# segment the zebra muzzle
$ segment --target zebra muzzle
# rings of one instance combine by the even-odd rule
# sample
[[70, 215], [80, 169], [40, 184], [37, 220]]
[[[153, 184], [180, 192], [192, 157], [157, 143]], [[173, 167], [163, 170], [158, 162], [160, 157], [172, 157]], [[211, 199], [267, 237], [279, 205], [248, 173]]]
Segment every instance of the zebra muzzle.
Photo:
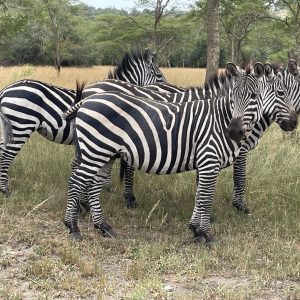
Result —
[[298, 122], [298, 117], [295, 111], [293, 109], [290, 113], [289, 118], [286, 118], [281, 121], [279, 125], [282, 130], [287, 131], [291, 131], [297, 128]]
[[241, 119], [242, 118], [234, 118], [236, 119], [232, 119], [227, 129], [228, 136], [233, 140], [233, 141], [238, 142], [245, 138], [245, 135], [246, 131], [242, 124]]

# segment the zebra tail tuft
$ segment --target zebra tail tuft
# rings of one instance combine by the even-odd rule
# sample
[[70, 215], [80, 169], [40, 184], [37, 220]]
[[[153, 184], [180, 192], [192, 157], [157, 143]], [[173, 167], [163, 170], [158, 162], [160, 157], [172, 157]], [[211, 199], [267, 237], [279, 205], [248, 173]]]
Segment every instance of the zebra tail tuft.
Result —
[[2, 131], [3, 138], [3, 142], [5, 145], [13, 143], [13, 136], [12, 127], [10, 122], [8, 118], [0, 111], [0, 119]]
[[124, 160], [122, 158], [120, 164], [120, 169], [119, 178], [121, 182], [123, 182], [125, 173], [126, 164]]
[[77, 79], [76, 84], [76, 94], [75, 103], [66, 111], [62, 114], [62, 118], [68, 122], [69, 122], [75, 118], [78, 110], [81, 106], [83, 101], [82, 97], [83, 93], [83, 91], [86, 85], [86, 81], [81, 82], [81, 84]]
[[82, 81], [80, 84], [79, 80], [76, 80], [76, 96], [75, 103], [81, 102], [82, 98], [83, 91], [87, 83], [86, 81]]

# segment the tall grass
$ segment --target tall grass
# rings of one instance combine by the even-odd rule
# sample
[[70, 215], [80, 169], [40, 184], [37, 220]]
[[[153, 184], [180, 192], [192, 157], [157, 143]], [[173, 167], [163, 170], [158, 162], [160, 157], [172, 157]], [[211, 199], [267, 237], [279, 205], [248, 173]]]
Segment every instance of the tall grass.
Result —
[[[101, 67], [97, 66], [89, 68], [62, 68], [59, 76], [54, 68], [49, 66], [45, 67], [25, 66], [21, 67], [0, 67], [0, 89], [11, 83], [21, 79], [27, 78], [44, 81], [56, 85], [65, 87], [70, 89], [75, 87], [76, 80], [85, 81], [89, 83], [101, 80], [106, 79], [109, 71], [114, 67], [106, 66]], [[205, 69], [185, 68], [187, 69], [174, 68], [170, 69], [166, 68], [161, 68], [162, 71], [168, 81], [173, 84], [180, 86], [194, 86], [203, 83], [205, 76]]]
[[[135, 178], [135, 192], [139, 207], [135, 210], [126, 210], [122, 197], [122, 186], [118, 180], [118, 162], [113, 169], [114, 186], [111, 192], [102, 192], [101, 203], [107, 220], [120, 233], [116, 240], [104, 239], [94, 231], [88, 216], [79, 222], [85, 239], [80, 245], [69, 242], [67, 232], [61, 221], [65, 211], [70, 164], [74, 156], [74, 149], [70, 146], [58, 145], [45, 140], [37, 134], [26, 144], [13, 163], [10, 172], [12, 194], [11, 198], [0, 197], [0, 299], [211, 299], [300, 299], [299, 279], [300, 275], [300, 211], [299, 142], [296, 138], [284, 138], [277, 125], [273, 125], [263, 137], [258, 147], [249, 154], [247, 173], [247, 202], [252, 212], [250, 216], [238, 215], [232, 205], [232, 168], [224, 169], [219, 176], [213, 210], [214, 219], [213, 230], [216, 237], [216, 247], [210, 251], [191, 242], [192, 235], [187, 226], [194, 205], [195, 187], [195, 176], [193, 172], [164, 176], [148, 175], [137, 171]], [[59, 79], [49, 68], [27, 68], [1, 68], [0, 78], [7, 74], [7, 83], [23, 75], [64, 86], [72, 87], [74, 79], [81, 74], [91, 81], [104, 78], [108, 70], [100, 68], [63, 70]], [[164, 69], [169, 81], [184, 86], [200, 84], [205, 72], [197, 70]], [[196, 81], [189, 83], [188, 76]]]

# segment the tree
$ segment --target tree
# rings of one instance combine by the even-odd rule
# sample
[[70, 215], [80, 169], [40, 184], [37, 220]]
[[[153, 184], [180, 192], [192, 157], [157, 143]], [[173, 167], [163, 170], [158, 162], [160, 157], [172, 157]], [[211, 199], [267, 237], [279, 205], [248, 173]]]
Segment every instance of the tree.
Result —
[[254, 0], [250, 1], [246, 0], [221, 0], [221, 19], [222, 25], [230, 42], [231, 56], [231, 61], [237, 64], [240, 64], [242, 59], [241, 53], [242, 45], [246, 40], [250, 32], [254, 29], [257, 22], [269, 17], [268, 8], [266, 5], [266, 1], [262, 0]]
[[49, 25], [49, 31], [47, 31], [48, 36], [50, 40], [53, 56], [54, 65], [59, 73], [60, 73], [63, 51], [64, 44], [67, 40], [66, 32], [70, 29], [70, 20], [71, 4], [69, 0], [42, 0], [43, 3], [46, 9], [47, 14], [47, 18], [42, 21], [46, 21]]
[[279, 20], [283, 22], [288, 30], [287, 34], [292, 34], [293, 38], [293, 44], [289, 52], [289, 56], [295, 59], [300, 63], [300, 0], [274, 0], [270, 1], [277, 11], [281, 12], [278, 17]]
[[148, 36], [149, 40], [148, 45], [153, 51], [163, 52], [166, 48], [174, 39], [173, 35], [165, 37], [163, 40], [161, 35], [159, 37], [159, 28], [160, 24], [165, 17], [169, 15], [175, 10], [174, 1], [170, 0], [139, 0], [137, 1], [141, 8], [145, 8], [144, 11], [145, 12], [153, 17], [152, 27], [142, 27], [137, 21], [134, 17], [128, 16], [132, 21], [136, 23], [137, 26], [143, 29]]
[[206, 81], [214, 74], [218, 72], [219, 62], [220, 49], [219, 44], [219, 10], [220, 0], [208, 0], [207, 7], [207, 56]]

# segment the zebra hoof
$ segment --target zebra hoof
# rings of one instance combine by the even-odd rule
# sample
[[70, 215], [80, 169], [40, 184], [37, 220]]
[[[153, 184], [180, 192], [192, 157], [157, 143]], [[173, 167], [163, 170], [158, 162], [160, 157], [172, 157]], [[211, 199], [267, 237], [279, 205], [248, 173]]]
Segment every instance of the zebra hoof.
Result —
[[11, 191], [10, 193], [9, 189], [1, 189], [1, 191], [4, 195], [6, 197], [10, 197], [11, 195]]
[[194, 237], [194, 241], [196, 244], [203, 245], [209, 248], [210, 249], [212, 249], [214, 247], [214, 243], [213, 238], [204, 233], [199, 233], [198, 235]]
[[193, 232], [194, 234], [194, 242], [197, 244], [208, 246], [209, 248], [213, 241], [213, 238], [206, 233], [200, 230], [194, 225], [190, 224], [189, 227]]
[[237, 210], [238, 212], [243, 214], [247, 215], [251, 214], [250, 210], [248, 209], [246, 205], [240, 205], [237, 203], [233, 203], [233, 205]]
[[135, 195], [130, 195], [132, 196], [125, 196], [125, 204], [127, 208], [132, 209], [138, 208], [137, 207], [137, 202], [135, 197], [133, 196]]
[[72, 232], [74, 233], [70, 233], [69, 236], [71, 241], [81, 241], [83, 240], [81, 235], [80, 232]]
[[103, 237], [115, 238], [117, 237], [117, 233], [113, 230], [111, 226], [106, 223], [101, 224], [98, 228], [98, 226], [94, 226], [99, 229], [100, 229]]
[[110, 192], [108, 193], [112, 192], [112, 187], [109, 185], [105, 185], [103, 188], [108, 192]]

